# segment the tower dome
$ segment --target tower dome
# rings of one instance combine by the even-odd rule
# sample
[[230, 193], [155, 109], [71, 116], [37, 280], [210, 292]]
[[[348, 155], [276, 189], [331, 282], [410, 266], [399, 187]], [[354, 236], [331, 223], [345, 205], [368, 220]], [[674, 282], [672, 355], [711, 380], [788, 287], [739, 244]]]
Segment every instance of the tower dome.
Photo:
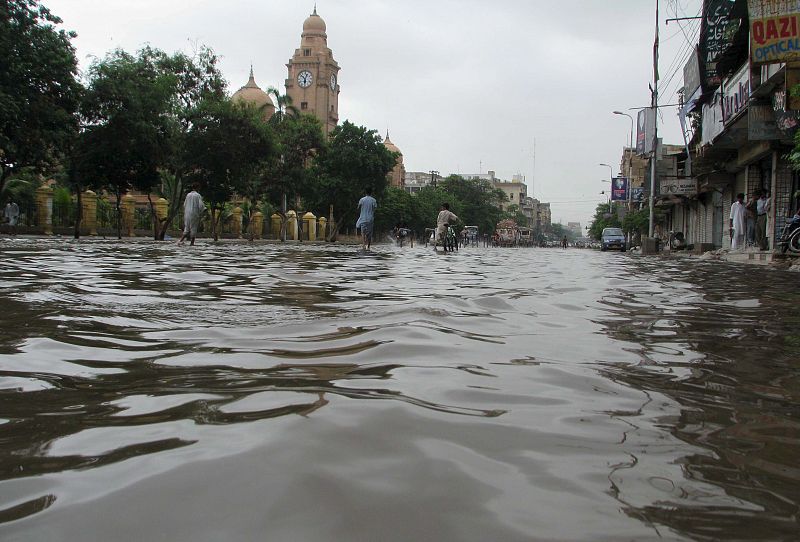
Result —
[[326, 25], [323, 19], [317, 14], [315, 5], [314, 12], [303, 22], [303, 34], [318, 34], [325, 35], [326, 31]]
[[250, 76], [246, 85], [242, 87], [232, 95], [232, 101], [244, 102], [252, 104], [263, 111], [265, 119], [269, 119], [275, 111], [275, 107], [269, 95], [258, 86], [255, 81], [252, 67], [251, 66]]
[[388, 130], [387, 133], [383, 143], [386, 148], [392, 152], [399, 153], [402, 157], [402, 153], [398, 147], [390, 140]]

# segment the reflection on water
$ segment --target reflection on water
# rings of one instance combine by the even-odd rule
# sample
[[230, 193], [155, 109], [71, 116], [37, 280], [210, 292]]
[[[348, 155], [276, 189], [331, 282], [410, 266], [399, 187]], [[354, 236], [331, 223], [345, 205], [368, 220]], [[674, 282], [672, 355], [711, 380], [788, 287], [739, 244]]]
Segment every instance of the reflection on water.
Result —
[[589, 251], [468, 249], [442, 256], [422, 248], [379, 247], [370, 256], [339, 246], [200, 245], [192, 248], [150, 243], [3, 239], [0, 244], [5, 265], [0, 274], [0, 537], [9, 540], [415, 540], [500, 540], [795, 539], [800, 498], [800, 332], [800, 293], [794, 274], [708, 262], [647, 259]]

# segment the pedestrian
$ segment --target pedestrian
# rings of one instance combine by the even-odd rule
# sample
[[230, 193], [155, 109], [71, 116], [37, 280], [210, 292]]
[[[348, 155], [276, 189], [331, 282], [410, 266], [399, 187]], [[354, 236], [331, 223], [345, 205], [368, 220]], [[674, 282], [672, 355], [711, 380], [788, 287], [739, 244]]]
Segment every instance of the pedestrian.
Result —
[[767, 214], [771, 207], [771, 201], [766, 190], [762, 190], [756, 206], [757, 215], [756, 224], [756, 242], [762, 252], [768, 250], [768, 241], [766, 232], [767, 222]]
[[17, 203], [12, 200], [10, 200], [7, 204], [4, 210], [4, 217], [8, 222], [10, 229], [11, 234], [14, 235], [16, 234], [16, 225], [17, 227], [20, 212]]
[[746, 246], [750, 247], [755, 245], [757, 209], [757, 202], [760, 196], [761, 192], [760, 190], [753, 192], [747, 202], [746, 207]]
[[743, 248], [744, 244], [746, 228], [746, 210], [744, 204], [744, 193], [739, 193], [736, 200], [731, 206], [729, 218], [730, 222], [731, 250], [739, 250]]
[[356, 229], [361, 231], [362, 245], [363, 250], [370, 250], [374, 227], [374, 219], [375, 211], [378, 205], [376, 200], [372, 195], [372, 189], [368, 186], [365, 190], [365, 195], [358, 201], [358, 207], [360, 214], [356, 224]]
[[184, 240], [188, 238], [192, 247], [195, 243], [195, 239], [199, 229], [200, 220], [202, 215], [205, 210], [205, 206], [202, 198], [198, 191], [199, 186], [195, 183], [192, 187], [192, 189], [186, 196], [184, 204], [184, 230], [178, 244], [183, 244]]
[[562, 248], [565, 249], [568, 247], [568, 239], [566, 235], [565, 235], [562, 240]]

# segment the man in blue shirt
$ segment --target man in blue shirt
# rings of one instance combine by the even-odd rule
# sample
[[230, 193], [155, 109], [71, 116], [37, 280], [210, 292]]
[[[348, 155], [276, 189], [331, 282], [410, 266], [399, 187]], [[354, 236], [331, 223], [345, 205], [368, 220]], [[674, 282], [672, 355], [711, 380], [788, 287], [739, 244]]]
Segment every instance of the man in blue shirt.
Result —
[[356, 228], [361, 230], [362, 242], [364, 250], [369, 250], [371, 245], [371, 241], [373, 233], [375, 208], [377, 208], [377, 201], [372, 196], [372, 189], [368, 187], [364, 190], [366, 195], [359, 200], [358, 207], [360, 211], [360, 215], [356, 224]]

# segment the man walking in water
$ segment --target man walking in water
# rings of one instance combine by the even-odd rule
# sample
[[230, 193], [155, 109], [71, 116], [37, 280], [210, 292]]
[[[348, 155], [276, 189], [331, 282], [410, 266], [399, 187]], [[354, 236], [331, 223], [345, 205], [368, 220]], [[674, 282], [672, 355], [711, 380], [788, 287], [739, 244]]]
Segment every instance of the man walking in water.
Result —
[[365, 190], [365, 196], [359, 200], [358, 205], [360, 213], [356, 226], [361, 232], [363, 250], [370, 250], [374, 224], [374, 214], [378, 204], [376, 200], [372, 195], [372, 189], [368, 186]]
[[197, 191], [198, 185], [194, 184], [190, 193], [186, 195], [184, 206], [184, 221], [185, 225], [183, 234], [178, 243], [180, 246], [186, 238], [189, 238], [191, 247], [194, 245], [196, 236], [199, 228], [200, 220], [202, 214], [205, 210], [205, 206], [201, 196]]

